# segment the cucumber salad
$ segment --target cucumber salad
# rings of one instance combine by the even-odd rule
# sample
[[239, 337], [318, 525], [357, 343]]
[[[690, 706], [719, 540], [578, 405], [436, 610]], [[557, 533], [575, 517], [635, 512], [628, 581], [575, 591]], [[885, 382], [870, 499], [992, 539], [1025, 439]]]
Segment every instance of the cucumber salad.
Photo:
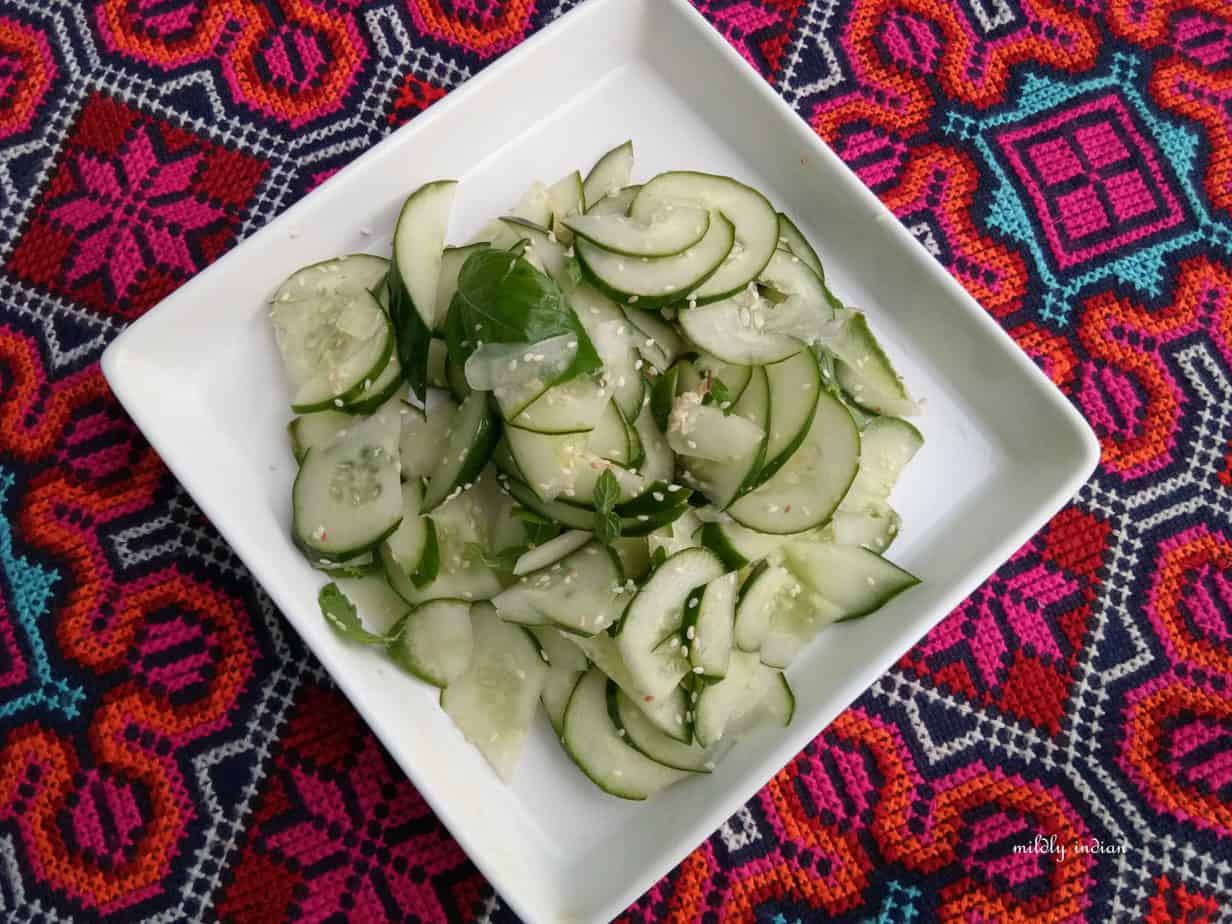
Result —
[[584, 178], [578, 171], [549, 186], [538, 183], [464, 246], [445, 244], [457, 183], [433, 182], [411, 194], [397, 219], [391, 256], [341, 256], [297, 270], [273, 295], [270, 316], [293, 397], [289, 439], [300, 468], [291, 491], [294, 543], [330, 580], [318, 597], [325, 620], [344, 638], [380, 648], [399, 667], [440, 690], [440, 706], [504, 779], [511, 779], [540, 703], [572, 762], [606, 793], [640, 800], [677, 781], [709, 772], [735, 737], [758, 723], [789, 723], [795, 700], [783, 670], [829, 623], [866, 616], [919, 581], [885, 557], [901, 523], [888, 498], [900, 473], [923, 443], [907, 420], [918, 408], [861, 312], [848, 307], [828, 288], [823, 263], [797, 227], [759, 192], [732, 178], [687, 171], [663, 173], [635, 186], [631, 142], [606, 154]]

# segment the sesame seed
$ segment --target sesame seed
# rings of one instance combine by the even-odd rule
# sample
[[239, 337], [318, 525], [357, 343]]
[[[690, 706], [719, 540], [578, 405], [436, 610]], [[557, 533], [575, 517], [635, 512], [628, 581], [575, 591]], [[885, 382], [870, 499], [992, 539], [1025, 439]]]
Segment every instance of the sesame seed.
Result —
[[652, 496], [655, 501], [659, 502], [663, 502], [665, 499], [665, 495], [661, 492], [653, 492]]
[[694, 640], [696, 633], [695, 626], [691, 626], [686, 630], [686, 635], [689, 640]]
[[693, 673], [698, 674], [702, 674], [705, 670], [699, 666], [693, 668]]

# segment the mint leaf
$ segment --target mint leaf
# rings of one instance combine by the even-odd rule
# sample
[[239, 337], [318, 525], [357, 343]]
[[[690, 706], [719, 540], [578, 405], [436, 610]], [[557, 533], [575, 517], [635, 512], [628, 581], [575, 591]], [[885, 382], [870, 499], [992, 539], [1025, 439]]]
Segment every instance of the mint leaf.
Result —
[[321, 589], [318, 600], [322, 614], [328, 624], [342, 637], [355, 642], [372, 645], [385, 645], [396, 639], [397, 635], [383, 635], [372, 633], [365, 629], [354, 605], [335, 583], [330, 583]]
[[466, 260], [459, 275], [458, 289], [450, 305], [446, 323], [447, 348], [450, 357], [462, 362], [482, 343], [537, 343], [556, 336], [571, 335], [576, 336], [578, 345], [574, 361], [556, 381], [564, 381], [602, 368], [602, 362], [580, 322], [555, 282], [516, 253], [488, 247], [477, 251]]
[[612, 511], [619, 501], [621, 492], [619, 483], [610, 470], [605, 470], [596, 482], [593, 494], [593, 505], [595, 509], [595, 522], [594, 531], [597, 539], [604, 545], [611, 545], [621, 534], [621, 517]]

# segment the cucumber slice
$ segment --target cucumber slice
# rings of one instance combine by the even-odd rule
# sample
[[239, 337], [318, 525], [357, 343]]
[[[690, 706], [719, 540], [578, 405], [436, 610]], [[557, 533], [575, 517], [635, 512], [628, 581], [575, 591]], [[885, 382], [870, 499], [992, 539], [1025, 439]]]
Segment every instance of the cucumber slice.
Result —
[[[731, 364], [703, 352], [698, 355], [690, 365], [698, 381], [681, 390], [697, 390], [705, 394], [711, 392], [716, 381], [721, 383], [728, 393], [728, 398], [733, 404], [738, 401], [751, 381], [754, 367]], [[721, 410], [731, 410], [727, 406]]]
[[715, 462], [686, 457], [682, 460], [686, 471], [685, 483], [699, 490], [720, 510], [727, 508], [739, 497], [753, 486], [764, 459], [772, 410], [768, 379], [763, 369], [757, 368], [753, 372], [750, 382], [733, 408], [729, 416], [746, 420], [761, 430], [764, 437], [739, 458], [731, 461]]
[[588, 450], [601, 458], [627, 468], [635, 467], [635, 454], [640, 455], [640, 440], [634, 445], [630, 439], [631, 434], [636, 441], [636, 432], [626, 424], [623, 416], [613, 400], [609, 402], [589, 437], [587, 445]]
[[786, 247], [820, 278], [824, 281], [825, 275], [823, 265], [815, 250], [793, 221], [786, 214], [779, 212], [779, 244]]
[[666, 434], [669, 445], [678, 455], [709, 462], [734, 464], [763, 449], [767, 436], [766, 431], [756, 423], [739, 414], [726, 414], [716, 406], [702, 404], [702, 395], [695, 392], [687, 392], [676, 398]]
[[[861, 459], [860, 470], [849, 493], [852, 501], [883, 501], [888, 499], [902, 471], [923, 445], [924, 439], [917, 428], [902, 419], [891, 417], [878, 417], [871, 421], [861, 433]], [[842, 507], [849, 508], [846, 498]]]
[[[332, 409], [345, 409], [348, 403], [361, 398], [390, 362], [394, 347], [393, 329], [383, 312], [378, 318], [371, 315], [372, 307], [381, 310], [370, 294], [362, 293], [353, 297], [335, 320], [335, 327], [324, 335], [337, 349], [324, 351], [319, 361], [323, 364], [317, 375], [305, 382], [297, 389], [292, 402], [292, 409], [299, 415]], [[349, 351], [344, 357], [342, 351]]]
[[789, 599], [793, 593], [799, 595], [803, 588], [797, 591], [800, 582], [784, 568], [762, 560], [744, 581], [737, 598], [734, 626], [734, 643], [738, 649], [748, 652], [755, 652], [760, 648], [768, 633], [774, 611], [783, 599]]
[[621, 537], [614, 541], [612, 548], [616, 554], [621, 566], [622, 573], [628, 579], [639, 581], [646, 576], [650, 569], [650, 555], [648, 542], [647, 538], [637, 538]]
[[401, 427], [399, 446], [403, 477], [408, 479], [429, 478], [443, 463], [450, 433], [458, 407], [446, 392], [434, 390], [428, 393], [425, 409], [419, 409], [405, 403], [399, 408]]
[[374, 413], [395, 395], [402, 385], [404, 378], [400, 362], [395, 354], [391, 351], [387, 364], [375, 379], [365, 381], [363, 388], [356, 396], [345, 401], [340, 410], [351, 415], [369, 415]]
[[456, 181], [439, 181], [427, 184], [410, 195], [404, 204], [396, 224], [393, 241], [394, 263], [400, 281], [425, 327], [430, 331], [437, 328], [438, 288], [441, 276], [445, 240], [457, 187]]
[[382, 542], [380, 552], [382, 561], [397, 570], [399, 585], [408, 579], [414, 585], [417, 575], [423, 574], [420, 570], [431, 539], [436, 539], [432, 522], [422, 515], [423, 485], [416, 479], [402, 485], [402, 520], [397, 529]]
[[766, 451], [766, 461], [758, 475], [758, 483], [764, 483], [777, 473], [803, 443], [808, 434], [822, 387], [821, 372], [812, 350], [804, 349], [794, 356], [765, 367], [770, 391], [771, 416]]
[[862, 546], [882, 555], [897, 537], [901, 527], [901, 519], [891, 506], [884, 502], [872, 501], [861, 504], [859, 509], [848, 509], [844, 506], [847, 502], [847, 498], [834, 515], [830, 525], [834, 543], [842, 545]]
[[340, 590], [356, 608], [365, 629], [374, 633], [385, 634], [395, 627], [408, 610], [407, 604], [393, 591], [381, 572], [377, 570], [360, 576], [338, 576], [333, 578]]
[[643, 337], [634, 344], [645, 360], [661, 372], [671, 367], [685, 348], [684, 342], [673, 326], [667, 323], [654, 313], [625, 306], [622, 310], [629, 322]]
[[811, 592], [802, 592], [796, 596], [781, 596], [771, 616], [770, 625], [759, 651], [760, 660], [767, 666], [782, 669], [791, 664], [799, 654], [824, 628], [842, 617], [843, 613], [839, 607]]
[[569, 640], [601, 671], [612, 679], [658, 730], [677, 741], [687, 744], [691, 739], [691, 732], [686, 717], [689, 708], [688, 699], [683, 688], [678, 685], [665, 696], [656, 698], [639, 689], [623, 660], [615, 639], [606, 632], [592, 637], [568, 636]]
[[775, 332], [771, 323], [776, 307], [753, 292], [745, 291], [733, 297], [703, 306], [680, 311], [679, 322], [687, 337], [698, 347], [726, 362], [738, 365], [761, 365], [778, 362], [796, 354], [804, 347], [795, 337]]
[[698, 605], [690, 609], [687, 604], [683, 630], [691, 664], [695, 672], [700, 667], [702, 679], [713, 680], [722, 679], [726, 674], [734, 641], [734, 625], [737, 590], [737, 574], [732, 572], [708, 583], [701, 593]]
[[521, 577], [549, 567], [573, 554], [591, 541], [592, 535], [586, 531], [574, 530], [565, 533], [541, 545], [529, 550], [519, 557], [513, 568], [514, 576]]
[[591, 542], [564, 559], [536, 572], [522, 576], [516, 584], [493, 598], [493, 602], [499, 612], [525, 613], [530, 612], [542, 614], [554, 626], [572, 634], [593, 635], [604, 630], [620, 616], [628, 600], [618, 560], [611, 551], [596, 542]]
[[546, 339], [537, 343], [486, 343], [474, 351], [467, 359], [464, 367], [467, 384], [472, 390], [493, 392], [505, 420], [515, 420], [532, 404], [545, 394], [573, 363], [578, 340], [572, 333]]
[[552, 214], [550, 225], [552, 232], [566, 244], [571, 242], [572, 234], [564, 223], [566, 218], [584, 213], [586, 205], [583, 180], [580, 171], [575, 171], [560, 180], [547, 189], [547, 194]]
[[453, 247], [445, 247], [442, 253], [433, 313], [437, 329], [443, 326], [450, 304], [457, 290], [461, 270], [467, 259], [476, 252], [485, 249], [484, 243]]
[[695, 537], [700, 527], [700, 523], [695, 512], [690, 510], [676, 520], [654, 531], [648, 538], [648, 547], [651, 555], [668, 558], [686, 549], [700, 547]]
[[601, 354], [612, 395], [622, 412], [631, 420], [636, 417], [644, 400], [645, 384], [641, 371], [644, 364], [637, 351], [637, 329], [628, 322], [618, 305], [597, 289], [586, 282], [564, 279], [561, 287], [576, 315]]
[[[270, 318], [288, 379], [297, 388], [342, 362], [367, 341], [377, 330], [377, 318], [371, 314], [371, 306], [381, 307], [369, 294], [381, 283], [388, 271], [390, 261], [373, 255], [357, 254], [329, 260], [302, 268], [282, 283], [271, 298]], [[358, 299], [358, 307], [351, 306]]]
[[308, 450], [292, 490], [293, 534], [295, 541], [311, 559], [335, 563], [345, 561], [373, 548], [397, 528], [402, 517], [402, 504], [397, 447], [399, 419], [397, 414], [385, 410], [352, 426], [346, 435], [327, 448]]
[[[543, 434], [566, 434], [587, 432], [595, 427], [612, 394], [612, 385], [592, 375], [581, 375], [550, 387], [509, 421], [513, 426]], [[575, 345], [577, 340], [569, 338]]]
[[354, 418], [346, 413], [331, 411], [323, 411], [297, 417], [288, 423], [288, 434], [291, 442], [293, 454], [297, 462], [301, 462], [309, 449], [318, 448], [325, 448], [333, 444], [338, 437], [355, 424]]
[[642, 800], [687, 776], [685, 772], [665, 766], [648, 758], [620, 736], [608, 712], [606, 695], [607, 679], [601, 671], [592, 669], [579, 681], [572, 694], [565, 716], [562, 740], [566, 751], [581, 770], [605, 792], [625, 799]]
[[671, 482], [675, 474], [675, 458], [666, 440], [656, 425], [651, 409], [648, 405], [643, 407], [636, 419], [634, 425], [642, 450], [643, 455], [639, 470], [643, 478], [648, 482]]
[[720, 213], [714, 213], [706, 234], [697, 244], [682, 253], [665, 257], [627, 257], [604, 250], [586, 240], [577, 240], [574, 249], [583, 269], [594, 284], [616, 300], [645, 309], [677, 301], [691, 292], [719, 269], [732, 249], [735, 239], [735, 229], [730, 220]]
[[470, 664], [473, 655], [474, 643], [469, 602], [456, 600], [434, 600], [419, 606], [409, 614], [401, 636], [388, 649], [395, 663], [423, 681], [438, 687], [446, 687], [463, 676]]
[[424, 509], [429, 512], [442, 504], [450, 495], [477, 480], [490, 459], [499, 435], [499, 429], [490, 412], [485, 394], [476, 392], [469, 396], [458, 409], [454, 417], [446, 445], [445, 456], [440, 465], [431, 475], [424, 498]]
[[434, 599], [461, 599], [472, 601], [490, 599], [502, 590], [502, 584], [497, 575], [484, 563], [478, 550], [492, 548], [484, 496], [472, 487], [430, 512], [431, 525], [425, 554], [430, 554], [435, 537], [438, 566], [434, 577], [431, 569], [417, 569], [422, 587], [416, 585], [383, 546], [381, 557], [387, 577], [395, 591], [409, 603], [416, 605]]
[[758, 278], [759, 284], [771, 288], [781, 296], [798, 298], [815, 310], [818, 321], [831, 321], [835, 313], [827, 300], [825, 287], [820, 275], [812, 269], [798, 256], [790, 251], [778, 248]]
[[852, 546], [842, 546], [817, 542], [789, 544], [784, 550], [787, 565], [801, 581], [842, 610], [841, 620], [857, 618], [879, 609], [900, 593], [920, 583], [918, 578], [868, 549]]
[[710, 773], [714, 764], [706, 750], [691, 743], [683, 743], [659, 730], [615, 683], [609, 679], [606, 692], [609, 713], [618, 735], [649, 759], [664, 766], [692, 773]]
[[553, 728], [558, 736], [563, 732], [563, 722], [569, 699], [576, 684], [589, 666], [587, 659], [576, 646], [557, 630], [552, 628], [531, 628], [531, 632], [539, 642], [541, 653], [546, 657], [549, 668], [540, 697]]
[[657, 569], [629, 604], [616, 630], [617, 645], [637, 688], [656, 698], [667, 695], [692, 668], [678, 648], [659, 648], [662, 642], [681, 629], [685, 601], [693, 589], [721, 576], [725, 571], [717, 556], [705, 549], [690, 548], [673, 555]]
[[701, 545], [715, 552], [729, 569], [737, 570], [772, 555], [786, 543], [800, 539], [795, 535], [782, 535], [762, 533], [749, 529], [730, 519], [706, 522], [700, 529], [698, 539]]
[[630, 210], [631, 217], [645, 222], [666, 203], [697, 205], [720, 212], [735, 225], [736, 239], [729, 256], [718, 270], [688, 293], [688, 298], [702, 303], [725, 298], [745, 288], [762, 272], [777, 247], [779, 220], [774, 208], [761, 193], [731, 178], [695, 172], [671, 172], [660, 174], [642, 187]]
[[627, 216], [630, 207], [641, 187], [640, 185], [632, 185], [610, 193], [594, 202], [586, 211], [586, 215], [614, 215]]
[[590, 209], [603, 199], [627, 187], [630, 181], [634, 162], [634, 147], [631, 139], [614, 148], [606, 153], [596, 162], [587, 175], [583, 184], [583, 196], [586, 209]]
[[694, 706], [694, 736], [699, 746], [709, 749], [718, 743], [729, 726], [756, 707], [760, 692], [760, 674], [762, 667], [756, 654], [735, 650], [732, 654], [726, 677], [717, 683], [704, 685], [698, 690], [698, 698]]
[[530, 637], [522, 629], [502, 622], [490, 606], [478, 605], [471, 609], [473, 656], [465, 672], [445, 688], [441, 695], [441, 706], [466, 738], [475, 745], [505, 782], [511, 781], [536, 709], [547, 673], [547, 667]]
[[892, 416], [913, 416], [919, 413], [919, 406], [910, 396], [904, 383], [869, 327], [866, 318], [862, 313], [855, 312], [847, 319], [842, 336], [824, 343], [837, 356], [836, 373], [838, 383], [845, 393], [859, 406], [876, 414]]
[[553, 231], [517, 217], [507, 217], [500, 219], [517, 238], [529, 241], [530, 245], [527, 256], [536, 267], [556, 281], [561, 278], [567, 259], [564, 246]]
[[610, 253], [632, 257], [666, 257], [678, 254], [700, 243], [710, 226], [710, 213], [704, 209], [669, 206], [643, 223], [627, 217], [615, 215], [581, 215], [566, 219], [564, 223], [576, 236]]
[[817, 407], [807, 434], [800, 445], [775, 475], [759, 487], [737, 500], [729, 509], [731, 516], [743, 525], [761, 532], [781, 534], [796, 533], [815, 528], [825, 523], [845, 496], [858, 470], [860, 455], [860, 435], [849, 412], [838, 399], [823, 390], [818, 396]]

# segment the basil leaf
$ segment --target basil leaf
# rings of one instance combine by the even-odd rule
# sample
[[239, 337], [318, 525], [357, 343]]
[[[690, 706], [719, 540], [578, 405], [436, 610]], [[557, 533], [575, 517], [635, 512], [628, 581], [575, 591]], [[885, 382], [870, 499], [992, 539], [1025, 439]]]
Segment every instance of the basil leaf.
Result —
[[327, 623], [342, 637], [355, 642], [372, 645], [386, 645], [396, 637], [377, 634], [368, 631], [363, 626], [356, 608], [336, 584], [332, 582], [321, 589], [318, 598], [320, 609]]
[[462, 361], [482, 343], [537, 343], [552, 337], [570, 334], [577, 338], [578, 348], [572, 364], [557, 381], [562, 381], [603, 368], [593, 344], [556, 283], [517, 254], [488, 247], [477, 251], [466, 260], [459, 275], [458, 289], [450, 305], [446, 326], [448, 353]]
[[619, 516], [609, 511], [605, 513], [596, 511], [595, 518], [595, 536], [603, 545], [610, 546], [620, 537], [622, 524]]
[[605, 470], [596, 482], [593, 494], [593, 505], [595, 509], [595, 524], [594, 531], [597, 539], [604, 545], [611, 545], [621, 534], [621, 517], [612, 511], [620, 499], [620, 485], [610, 470]]

